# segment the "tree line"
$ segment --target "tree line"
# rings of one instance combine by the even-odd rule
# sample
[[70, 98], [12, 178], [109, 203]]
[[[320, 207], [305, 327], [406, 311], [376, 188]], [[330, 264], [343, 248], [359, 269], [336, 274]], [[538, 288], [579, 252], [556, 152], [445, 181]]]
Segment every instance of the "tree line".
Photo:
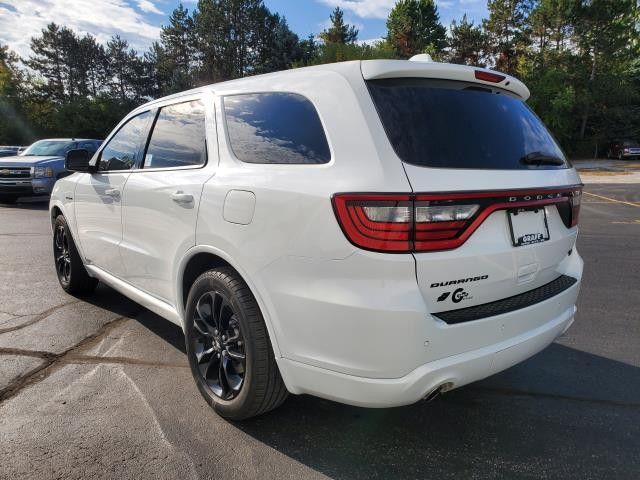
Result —
[[25, 144], [45, 136], [79, 136], [103, 138], [127, 111], [148, 100], [204, 84], [296, 67], [359, 59], [390, 58], [405, 59], [419, 53], [428, 53], [437, 61], [495, 68], [524, 80], [532, 92], [529, 104], [550, 128], [567, 152], [573, 155], [591, 155], [613, 137], [640, 138], [640, 8], [636, 0], [488, 0], [488, 17], [477, 24], [465, 16], [444, 27], [434, 0], [398, 0], [388, 15], [386, 37], [374, 42], [359, 42], [358, 28], [345, 22], [343, 11], [338, 7], [330, 14], [330, 26], [319, 34], [301, 38], [290, 29], [284, 16], [270, 11], [261, 0], [199, 0], [192, 12], [180, 4], [169, 17], [158, 38], [146, 52], [137, 52], [116, 34], [104, 45], [90, 34], [80, 35], [69, 28], [51, 23], [30, 41], [31, 53], [22, 59], [5, 45], [0, 45], [0, 144]]

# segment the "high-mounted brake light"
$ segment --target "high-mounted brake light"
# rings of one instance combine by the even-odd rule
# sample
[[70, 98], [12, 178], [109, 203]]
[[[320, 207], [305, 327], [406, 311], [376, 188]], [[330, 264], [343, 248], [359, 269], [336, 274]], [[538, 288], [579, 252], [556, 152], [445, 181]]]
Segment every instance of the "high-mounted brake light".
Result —
[[474, 74], [476, 79], [494, 83], [498, 83], [504, 80], [507, 76], [501, 74], [493, 73], [482, 70], [475, 70]]
[[453, 249], [462, 245], [490, 214], [498, 210], [544, 206], [557, 204], [560, 217], [568, 228], [575, 226], [578, 221], [582, 185], [559, 188], [531, 190], [480, 192], [462, 192], [422, 194], [335, 194], [332, 200], [338, 221], [347, 238], [356, 246], [368, 250], [399, 253], [432, 251]]

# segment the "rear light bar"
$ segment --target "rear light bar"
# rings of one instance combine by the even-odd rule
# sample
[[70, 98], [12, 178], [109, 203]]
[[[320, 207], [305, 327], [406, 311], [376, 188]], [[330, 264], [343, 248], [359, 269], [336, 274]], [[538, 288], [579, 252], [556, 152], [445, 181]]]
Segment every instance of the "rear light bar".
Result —
[[507, 76], [482, 70], [475, 70], [474, 73], [476, 79], [494, 83], [498, 83], [504, 80]]
[[359, 193], [335, 194], [332, 200], [338, 221], [347, 239], [356, 246], [367, 250], [399, 253], [450, 250], [461, 246], [492, 212], [512, 208], [523, 208], [556, 204], [570, 208], [559, 208], [560, 215], [568, 229], [577, 225], [581, 198], [582, 185], [575, 185], [560, 188], [527, 190], [437, 193], [429, 194], [363, 194]]

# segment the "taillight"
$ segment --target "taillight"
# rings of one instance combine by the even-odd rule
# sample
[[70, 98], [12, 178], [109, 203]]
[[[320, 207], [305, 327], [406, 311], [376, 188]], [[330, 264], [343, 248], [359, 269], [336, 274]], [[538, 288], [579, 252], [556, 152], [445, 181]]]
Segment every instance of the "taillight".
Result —
[[571, 210], [571, 227], [577, 226], [578, 222], [579, 214], [582, 195], [582, 188], [573, 191], [570, 198]]
[[504, 80], [507, 76], [503, 75], [482, 70], [475, 70], [474, 74], [476, 79], [494, 83], [498, 83]]
[[410, 251], [412, 243], [413, 205], [410, 195], [378, 195], [346, 194], [334, 196], [334, 207], [340, 224], [347, 238], [356, 245], [365, 249], [392, 252], [403, 252]]
[[431, 241], [452, 239], [458, 236], [462, 229], [467, 225], [467, 221], [472, 218], [479, 208], [479, 204], [433, 205], [427, 201], [415, 201], [415, 225], [414, 246], [417, 251], [430, 250]]
[[469, 237], [492, 212], [512, 208], [522, 208], [556, 204], [560, 207], [571, 207], [571, 219], [566, 219], [566, 225], [572, 227], [577, 225], [581, 195], [581, 185], [556, 189], [483, 192], [462, 192], [423, 194], [337, 194], [332, 198], [338, 221], [347, 238], [356, 246], [368, 250], [399, 253], [432, 251], [454, 249], [463, 244]]

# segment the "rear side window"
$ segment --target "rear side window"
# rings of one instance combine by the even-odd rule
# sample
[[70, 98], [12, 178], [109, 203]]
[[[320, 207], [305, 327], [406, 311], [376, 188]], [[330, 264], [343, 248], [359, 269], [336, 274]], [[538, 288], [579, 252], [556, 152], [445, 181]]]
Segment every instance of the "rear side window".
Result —
[[259, 93], [228, 96], [224, 98], [224, 110], [231, 148], [236, 157], [243, 162], [271, 164], [320, 164], [329, 162], [331, 157], [329, 148], [323, 128], [315, 108], [308, 99], [298, 94], [286, 93]]
[[143, 138], [145, 136], [148, 123], [153, 114], [149, 110], [132, 118], [120, 128], [120, 129], [109, 141], [100, 154], [99, 171], [125, 170], [129, 170], [135, 165], [138, 152], [141, 150]]
[[375, 80], [366, 82], [388, 137], [398, 156], [405, 162], [419, 166], [445, 168], [494, 169], [566, 168], [568, 164], [563, 153], [551, 135], [539, 119], [522, 100], [502, 90], [465, 82], [407, 78]]
[[203, 165], [206, 161], [205, 122], [204, 104], [199, 100], [166, 106], [161, 108], [151, 134], [144, 161], [144, 168], [153, 168], [186, 167]]

